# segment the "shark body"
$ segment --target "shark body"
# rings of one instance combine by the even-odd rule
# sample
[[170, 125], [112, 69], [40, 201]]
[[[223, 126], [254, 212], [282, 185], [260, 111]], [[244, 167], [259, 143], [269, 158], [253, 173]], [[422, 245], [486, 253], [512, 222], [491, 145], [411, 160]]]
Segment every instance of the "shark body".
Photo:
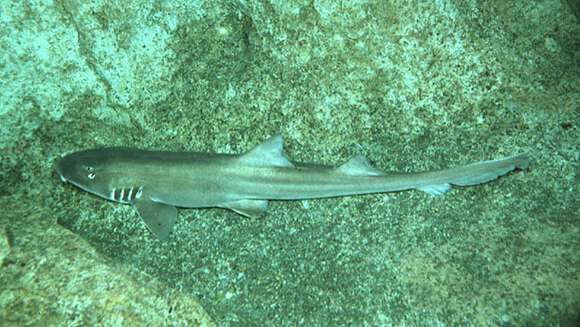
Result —
[[226, 154], [148, 151], [123, 148], [109, 148], [81, 151], [64, 156], [56, 161], [56, 169], [62, 181], [70, 183], [88, 192], [109, 200], [132, 205], [150, 231], [161, 241], [168, 241], [177, 213], [176, 207], [193, 208], [217, 207], [226, 208], [248, 217], [257, 217], [267, 210], [268, 200], [295, 200], [408, 190], [415, 189], [436, 195], [446, 192], [452, 185], [467, 186], [489, 182], [515, 169], [526, 169], [530, 161], [526, 152], [511, 157], [442, 170], [406, 174], [388, 173], [372, 167], [364, 157], [358, 156], [337, 167], [324, 166], [292, 162], [283, 155], [283, 143], [281, 135], [276, 135], [243, 154]]

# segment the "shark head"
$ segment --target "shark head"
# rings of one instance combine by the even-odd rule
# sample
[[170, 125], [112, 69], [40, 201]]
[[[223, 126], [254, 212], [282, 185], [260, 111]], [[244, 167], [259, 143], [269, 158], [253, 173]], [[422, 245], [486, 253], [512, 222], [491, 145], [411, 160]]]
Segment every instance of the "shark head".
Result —
[[[121, 148], [108, 148], [103, 149], [89, 150], [69, 154], [60, 158], [55, 161], [55, 169], [63, 182], [68, 182], [85, 191], [106, 199], [127, 204], [132, 204], [150, 231], [161, 241], [167, 241], [176, 218], [177, 212], [175, 206], [153, 201], [149, 196], [143, 196], [143, 178], [138, 177], [143, 174], [147, 175], [151, 170], [146, 166], [148, 161], [143, 159], [156, 155], [149, 152], [128, 150]], [[154, 161], [158, 167], [160, 161]], [[159, 172], [158, 168], [152, 170]]]
[[63, 182], [68, 182], [90, 193], [107, 199], [118, 200], [112, 197], [114, 190], [111, 185], [114, 175], [114, 164], [106, 153], [102, 150], [88, 150], [86, 151], [76, 152], [62, 157], [56, 160], [55, 165], [56, 170]]

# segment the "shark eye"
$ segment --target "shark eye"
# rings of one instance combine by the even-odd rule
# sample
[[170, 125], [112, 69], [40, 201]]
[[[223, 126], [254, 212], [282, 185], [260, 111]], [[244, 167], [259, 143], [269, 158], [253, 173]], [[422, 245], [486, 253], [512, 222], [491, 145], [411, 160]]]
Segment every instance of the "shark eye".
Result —
[[88, 174], [87, 177], [91, 180], [93, 180], [95, 177], [96, 176], [94, 172], [92, 167], [87, 167]]

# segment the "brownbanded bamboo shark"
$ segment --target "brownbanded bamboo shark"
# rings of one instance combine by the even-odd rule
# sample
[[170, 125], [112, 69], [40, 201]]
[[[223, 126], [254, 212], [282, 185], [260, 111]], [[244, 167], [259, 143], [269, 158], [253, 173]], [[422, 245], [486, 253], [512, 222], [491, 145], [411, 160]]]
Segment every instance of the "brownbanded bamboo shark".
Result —
[[447, 169], [415, 173], [388, 173], [372, 167], [363, 156], [356, 156], [337, 167], [333, 167], [292, 162], [283, 154], [283, 141], [281, 135], [276, 135], [243, 154], [227, 154], [149, 151], [125, 148], [110, 148], [81, 151], [66, 155], [56, 161], [56, 169], [62, 181], [70, 183], [85, 191], [106, 199], [133, 206], [151, 233], [162, 241], [168, 241], [177, 213], [176, 207], [191, 208], [219, 207], [229, 209], [248, 217], [256, 217], [266, 212], [268, 200], [294, 200], [333, 197], [372, 193], [390, 192], [414, 189], [437, 195], [444, 193], [453, 185], [468, 186], [489, 182], [515, 169], [526, 169], [529, 163], [528, 153], [522, 153], [506, 158], [488, 161]]

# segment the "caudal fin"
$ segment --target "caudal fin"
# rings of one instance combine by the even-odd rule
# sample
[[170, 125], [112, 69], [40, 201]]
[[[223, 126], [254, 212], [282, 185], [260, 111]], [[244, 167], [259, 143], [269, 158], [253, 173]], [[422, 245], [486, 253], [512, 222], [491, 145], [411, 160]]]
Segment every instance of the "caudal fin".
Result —
[[529, 161], [528, 152], [515, 155], [511, 157], [500, 159], [481, 162], [476, 163], [461, 167], [449, 169], [454, 173], [449, 181], [450, 184], [465, 186], [481, 184], [494, 180], [501, 176], [502, 176], [515, 169], [526, 169], [529, 165]]
[[516, 169], [526, 169], [529, 165], [529, 161], [528, 152], [515, 155], [511, 157], [500, 159], [480, 162], [464, 166], [427, 173], [434, 182], [418, 187], [417, 189], [433, 195], [439, 195], [444, 193], [450, 189], [452, 185], [467, 186], [485, 183], [496, 179]]

